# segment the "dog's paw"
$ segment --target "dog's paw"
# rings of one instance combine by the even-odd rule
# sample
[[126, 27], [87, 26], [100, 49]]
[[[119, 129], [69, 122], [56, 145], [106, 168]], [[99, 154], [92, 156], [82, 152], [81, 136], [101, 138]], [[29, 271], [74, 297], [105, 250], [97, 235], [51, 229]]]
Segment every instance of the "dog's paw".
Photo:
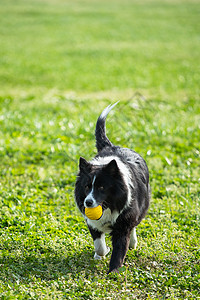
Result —
[[115, 269], [109, 270], [107, 273], [107, 275], [112, 274], [118, 274], [119, 272], [119, 271], [116, 267]]
[[103, 256], [99, 256], [95, 251], [94, 258], [96, 260], [100, 260], [104, 257]]
[[94, 258], [96, 260], [102, 260], [100, 259], [105, 258], [106, 255], [110, 252], [110, 248], [108, 246], [107, 249], [106, 253], [102, 256], [98, 255], [95, 251]]
[[136, 250], [137, 246], [137, 242], [135, 243], [130, 243], [129, 245], [129, 249], [131, 250], [133, 250], [131, 249]]

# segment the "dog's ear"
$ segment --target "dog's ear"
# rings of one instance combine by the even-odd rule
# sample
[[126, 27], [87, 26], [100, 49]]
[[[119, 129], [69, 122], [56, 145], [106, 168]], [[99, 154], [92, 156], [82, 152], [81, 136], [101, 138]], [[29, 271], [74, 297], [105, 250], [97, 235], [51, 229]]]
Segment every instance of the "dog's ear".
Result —
[[118, 174], [119, 170], [117, 163], [115, 159], [114, 159], [108, 163], [105, 167], [104, 170], [108, 173], [113, 176], [117, 174]]
[[79, 167], [80, 171], [86, 172], [90, 172], [91, 170], [91, 164], [88, 162], [82, 157], [80, 157], [79, 162]]

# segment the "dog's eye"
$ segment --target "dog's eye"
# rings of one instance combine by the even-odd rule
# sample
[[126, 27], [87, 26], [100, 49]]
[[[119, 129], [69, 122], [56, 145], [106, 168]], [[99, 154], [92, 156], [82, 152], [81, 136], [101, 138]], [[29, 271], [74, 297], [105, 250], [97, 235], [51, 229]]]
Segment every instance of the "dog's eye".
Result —
[[102, 186], [101, 186], [97, 188], [99, 189], [98, 190], [102, 192], [104, 191], [104, 187]]
[[85, 192], [88, 193], [91, 187], [91, 185], [89, 184], [85, 186]]

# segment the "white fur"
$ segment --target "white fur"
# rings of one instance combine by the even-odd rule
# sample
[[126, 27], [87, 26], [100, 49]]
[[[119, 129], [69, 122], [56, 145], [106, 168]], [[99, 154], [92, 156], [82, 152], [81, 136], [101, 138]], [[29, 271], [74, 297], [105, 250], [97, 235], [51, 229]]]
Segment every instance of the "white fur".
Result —
[[95, 253], [94, 258], [97, 259], [98, 259], [108, 254], [110, 250], [110, 248], [106, 246], [105, 238], [105, 234], [102, 234], [101, 237], [94, 240]]
[[119, 101], [118, 102], [114, 103], [116, 104], [110, 105], [104, 109], [100, 116], [100, 118], [105, 119], [111, 110], [117, 105]]
[[98, 255], [95, 251], [94, 258], [96, 260], [101, 260], [102, 258], [102, 256]]
[[94, 187], [94, 183], [96, 179], [96, 176], [94, 176], [92, 184], [92, 189], [90, 193], [88, 194], [84, 201], [84, 206], [87, 207], [86, 202], [89, 198], [91, 201], [92, 199], [93, 203], [90, 207], [94, 207], [98, 206], [98, 205], [95, 198], [94, 199], [93, 193]]
[[131, 232], [130, 239], [130, 241], [129, 248], [133, 248], [136, 249], [137, 243], [137, 241], [136, 228], [135, 226]]

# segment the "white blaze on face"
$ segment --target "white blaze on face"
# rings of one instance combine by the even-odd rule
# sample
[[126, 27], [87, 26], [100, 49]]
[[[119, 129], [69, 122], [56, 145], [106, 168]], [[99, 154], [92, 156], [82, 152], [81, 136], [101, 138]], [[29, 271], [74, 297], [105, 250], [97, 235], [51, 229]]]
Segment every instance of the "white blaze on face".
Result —
[[[94, 193], [93, 195], [94, 189], [94, 183], [96, 179], [96, 176], [94, 176], [92, 183], [92, 188], [90, 192], [86, 197], [84, 201], [84, 206], [87, 207], [93, 208], [94, 207], [98, 206], [98, 205], [95, 198], [94, 197]], [[91, 206], [87, 206], [86, 201], [88, 200], [92, 200], [92, 202], [93, 202]]]

